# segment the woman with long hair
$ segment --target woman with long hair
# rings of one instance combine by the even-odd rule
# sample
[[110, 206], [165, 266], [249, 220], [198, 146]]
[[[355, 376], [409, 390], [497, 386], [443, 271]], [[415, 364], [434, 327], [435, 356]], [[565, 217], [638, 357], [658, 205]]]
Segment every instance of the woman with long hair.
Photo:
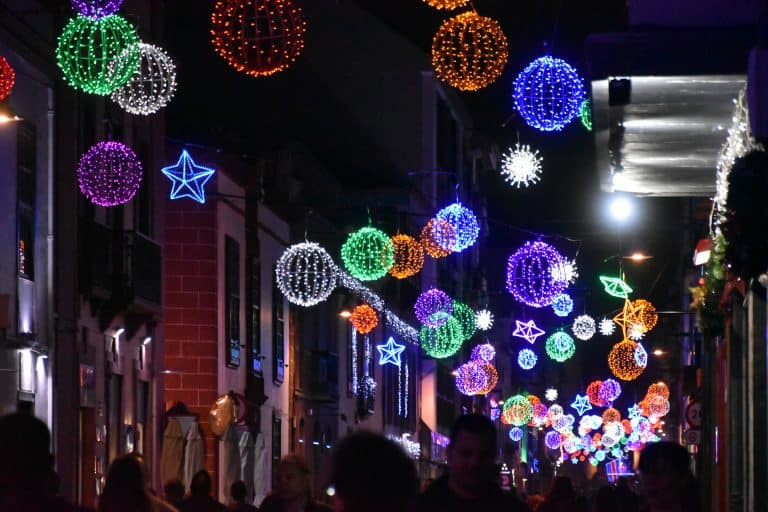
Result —
[[177, 512], [175, 508], [160, 500], [150, 493], [147, 485], [146, 472], [140, 458], [134, 455], [125, 455], [114, 460], [108, 471], [104, 490], [99, 499], [98, 512]]

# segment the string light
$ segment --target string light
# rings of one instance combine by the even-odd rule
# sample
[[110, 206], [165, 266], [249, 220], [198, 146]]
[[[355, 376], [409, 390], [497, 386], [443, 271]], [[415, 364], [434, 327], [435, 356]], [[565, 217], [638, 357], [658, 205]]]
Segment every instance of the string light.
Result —
[[615, 297], [627, 299], [628, 295], [633, 291], [631, 287], [629, 287], [623, 279], [605, 276], [599, 276], [599, 279], [602, 283], [607, 294]]
[[552, 267], [563, 265], [563, 258], [555, 248], [541, 241], [530, 242], [530, 240], [509, 257], [507, 264], [506, 286], [508, 291], [514, 296], [517, 301], [533, 307], [542, 307], [552, 304], [552, 301], [568, 286], [565, 280], [553, 278]]
[[[150, 44], [140, 43], [140, 58], [138, 70], [125, 85], [113, 91], [111, 98], [123, 108], [128, 113], [140, 115], [146, 115], [154, 113], [167, 105], [174, 96], [176, 89], [176, 76], [175, 65], [170, 57], [163, 49]], [[117, 61], [113, 61], [110, 65], [110, 70], [115, 66]], [[132, 48], [125, 51], [133, 51]]]
[[627, 337], [635, 341], [638, 341], [644, 337], [644, 329], [642, 324], [634, 323], [629, 325], [627, 329]]
[[596, 331], [596, 327], [594, 319], [588, 315], [580, 315], [573, 321], [572, 330], [575, 336], [581, 340], [585, 341], [591, 339], [594, 335]]
[[456, 371], [456, 384], [457, 388], [462, 394], [470, 396], [477, 395], [484, 395], [491, 391], [498, 384], [498, 372], [492, 364], [472, 360], [459, 367]]
[[418, 240], [406, 234], [399, 234], [392, 237], [391, 240], [394, 250], [393, 259], [393, 264], [389, 271], [390, 275], [398, 279], [404, 279], [412, 276], [421, 271], [424, 263], [424, 250]]
[[573, 301], [569, 295], [565, 293], [561, 293], [554, 298], [552, 304], [552, 308], [555, 314], [560, 317], [565, 317], [569, 315], [573, 310]]
[[542, 131], [559, 131], [573, 120], [578, 113], [584, 97], [584, 90], [581, 78], [576, 70], [562, 59], [543, 56], [530, 63], [517, 77], [514, 83], [514, 99], [516, 107], [527, 124]]
[[429, 5], [439, 10], [452, 10], [457, 8], [462, 7], [468, 4], [470, 0], [423, 0]]
[[5, 57], [0, 56], [0, 100], [6, 99], [10, 94], [15, 83], [15, 71]]
[[515, 442], [519, 442], [522, 439], [523, 435], [523, 430], [519, 427], [512, 427], [509, 431], [508, 435], [511, 441]]
[[205, 186], [215, 173], [215, 169], [197, 165], [187, 151], [183, 150], [177, 162], [173, 165], [162, 167], [161, 172], [172, 182], [172, 187], [170, 193], [170, 199], [173, 200], [184, 198], [190, 198], [202, 204], [206, 202], [205, 193]]
[[291, 304], [307, 307], [310, 307], [325, 301], [335, 289], [337, 279], [336, 267], [331, 257], [326, 250], [316, 243], [310, 242], [305, 242], [290, 246], [283, 253], [277, 262], [275, 270], [277, 287]]
[[111, 15], [95, 21], [81, 15], [70, 20], [59, 37], [56, 52], [57, 62], [67, 82], [73, 87], [88, 93], [100, 95], [107, 95], [126, 84], [138, 69], [140, 56], [139, 41], [134, 27], [118, 15]]
[[352, 276], [363, 281], [375, 280], [384, 276], [393, 265], [394, 257], [394, 248], [388, 236], [381, 230], [368, 226], [350, 234], [342, 247], [341, 252], [342, 259], [346, 268]]
[[453, 300], [453, 311], [452, 316], [458, 321], [461, 328], [461, 332], [462, 340], [466, 341], [472, 337], [476, 332], [475, 313], [469, 306], [458, 301]]
[[547, 447], [553, 450], [559, 449], [561, 444], [561, 436], [559, 432], [553, 431], [548, 431], [545, 437], [545, 443]]
[[574, 401], [569, 405], [578, 412], [579, 416], [583, 416], [586, 411], [592, 409], [592, 405], [589, 403], [589, 399], [588, 395], [579, 395], [577, 394]]
[[507, 183], [518, 188], [523, 187], [527, 187], [536, 183], [540, 180], [540, 175], [542, 171], [542, 163], [543, 159], [539, 154], [538, 150], [532, 151], [529, 145], [521, 145], [517, 143], [514, 148], [509, 148], [508, 153], [502, 154], [501, 173]]
[[434, 358], [446, 358], [456, 353], [460, 348], [463, 342], [461, 325], [454, 317], [448, 317], [447, 321], [442, 325], [438, 327], [422, 326], [419, 335], [422, 349], [430, 356]]
[[491, 329], [493, 325], [494, 320], [494, 316], [489, 310], [485, 309], [477, 310], [476, 317], [476, 323], [477, 329], [483, 331], [487, 331]]
[[507, 62], [508, 56], [508, 42], [498, 22], [490, 18], [484, 17], [471, 10], [444, 21], [433, 39], [432, 50], [432, 63], [438, 78], [463, 91], [475, 91], [490, 85], [500, 76]]
[[516, 324], [515, 330], [513, 332], [512, 336], [523, 338], [531, 344], [535, 342], [537, 338], [545, 333], [542, 329], [538, 328], [533, 320], [529, 320], [528, 322], [522, 322], [518, 320], [515, 320]]
[[119, 142], [107, 141], [98, 143], [90, 148], [81, 158], [78, 165], [77, 172], [80, 191], [94, 204], [107, 207], [123, 204], [131, 200], [134, 196], [140, 185], [142, 178], [142, 166], [135, 153], [127, 146]]
[[593, 127], [592, 118], [591, 102], [589, 98], [585, 98], [581, 104], [578, 114], [582, 124], [588, 131], [592, 131]]
[[352, 394], [356, 396], [358, 394], [359, 384], [359, 371], [358, 350], [357, 331], [354, 329], [352, 329], [351, 342], [351, 346], [352, 366], [351, 370], [352, 386]]
[[460, 252], [474, 245], [477, 240], [480, 228], [477, 218], [473, 211], [456, 202], [442, 209], [436, 214], [435, 218], [446, 222], [452, 226], [456, 233], [456, 237], [450, 237], [445, 240], [440, 238], [441, 232], [435, 233], [435, 239], [438, 244], [445, 249], [454, 252]]
[[559, 362], [563, 362], [571, 358], [575, 352], [575, 344], [573, 339], [566, 333], [559, 331], [550, 336], [546, 341], [545, 349], [549, 357], [555, 361]]
[[494, 359], [496, 352], [494, 346], [488, 343], [475, 346], [472, 350], [471, 354], [470, 359], [475, 360], [486, 362], [490, 362]]
[[659, 418], [664, 416], [669, 413], [671, 407], [670, 403], [668, 399], [661, 395], [656, 395], [648, 400], [648, 408], [651, 416], [655, 416]]
[[124, 0], [71, 0], [71, 8], [83, 16], [91, 19], [96, 20], [115, 14], [120, 8]]
[[362, 334], [366, 334], [372, 331], [378, 324], [378, 317], [375, 310], [369, 304], [361, 304], [354, 308], [350, 317], [350, 322], [357, 331]]
[[214, 50], [235, 69], [250, 76], [258, 77], [272, 75], [287, 68], [298, 58], [304, 47], [304, 35], [307, 29], [307, 24], [301, 9], [290, 0], [217, 0], [211, 16], [211, 33]]
[[602, 382], [599, 389], [599, 395], [600, 401], [604, 403], [609, 404], [616, 400], [620, 396], [622, 389], [619, 383], [615, 380], [610, 378], [603, 381]]
[[633, 301], [633, 306], [640, 308], [639, 319], [642, 326], [643, 332], [649, 332], [655, 327], [658, 321], [658, 315], [654, 306], [651, 302], [644, 299], [637, 299]]
[[529, 422], [533, 414], [533, 406], [525, 396], [517, 394], [509, 398], [504, 402], [502, 415], [507, 419], [508, 423], [517, 426], [522, 426]]
[[414, 306], [415, 317], [423, 324], [432, 327], [438, 327], [446, 323], [448, 319], [454, 311], [454, 303], [450, 297], [444, 292], [436, 288], [432, 288], [420, 294]]
[[521, 369], [525, 370], [529, 370], [535, 367], [537, 360], [537, 355], [531, 350], [526, 348], [521, 350], [518, 354], [517, 362]]
[[457, 236], [456, 229], [449, 223], [443, 220], [434, 218], [429, 220], [422, 230], [420, 242], [426, 253], [431, 257], [437, 259], [447, 256], [453, 252], [449, 249], [456, 244]]
[[604, 317], [599, 323], [599, 327], [600, 333], [604, 336], [609, 336], [613, 334], [615, 330], [615, 325], [613, 321]]
[[545, 399], [551, 402], [555, 401], [558, 397], [558, 393], [557, 389], [553, 388], [547, 388], [545, 392]]
[[613, 374], [621, 380], [630, 381], [635, 379], [641, 375], [645, 368], [637, 364], [635, 357], [635, 352], [638, 344], [630, 340], [623, 340], [613, 346], [609, 354], [608, 359], [609, 368]]

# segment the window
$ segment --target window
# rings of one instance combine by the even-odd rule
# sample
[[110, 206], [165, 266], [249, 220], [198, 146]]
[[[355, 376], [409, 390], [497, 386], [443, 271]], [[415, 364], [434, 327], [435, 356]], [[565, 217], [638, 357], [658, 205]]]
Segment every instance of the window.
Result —
[[226, 313], [225, 322], [225, 329], [227, 342], [226, 351], [226, 365], [231, 368], [237, 368], [240, 364], [240, 334], [239, 309], [240, 305], [239, 286], [240, 281], [239, 276], [239, 244], [233, 239], [227, 236], [225, 239], [225, 302]]
[[[153, 226], [152, 222], [153, 216], [153, 205], [151, 189], [152, 180], [148, 178], [149, 174], [147, 174], [141, 183], [134, 202], [134, 224], [136, 231], [150, 238], [153, 238]], [[146, 167], [150, 161], [149, 156], [150, 153], [148, 144], [142, 143], [138, 149], [138, 157], [143, 166]]]
[[284, 379], [285, 358], [284, 343], [284, 329], [285, 325], [284, 310], [284, 299], [274, 279], [275, 272], [273, 268], [272, 318], [273, 348], [272, 360], [273, 362], [273, 381], [278, 384], [282, 383]]
[[255, 244], [255, 254], [250, 256], [248, 261], [247, 268], [248, 275], [247, 282], [248, 311], [246, 321], [247, 350], [249, 361], [248, 367], [251, 373], [259, 376], [263, 375], [261, 352], [261, 324], [260, 320], [261, 308], [261, 263], [259, 253], [258, 239]]
[[272, 467], [272, 488], [277, 488], [277, 470], [281, 459], [282, 441], [282, 424], [280, 416], [275, 412], [273, 410], [272, 421], [271, 465]]
[[18, 179], [17, 198], [17, 242], [18, 256], [17, 269], [19, 275], [34, 281], [35, 230], [36, 169], [36, 133], [34, 125], [26, 122], [19, 123], [17, 143], [17, 175]]

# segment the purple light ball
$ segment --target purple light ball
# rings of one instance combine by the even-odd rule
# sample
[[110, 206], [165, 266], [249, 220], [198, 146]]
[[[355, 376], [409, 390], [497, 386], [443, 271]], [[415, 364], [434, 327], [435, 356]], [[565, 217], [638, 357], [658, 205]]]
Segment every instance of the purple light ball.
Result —
[[553, 431], [548, 431], [545, 437], [545, 443], [548, 448], [555, 450], [559, 448], [561, 444], [561, 436], [559, 432]]
[[567, 281], [564, 277], [566, 272], [553, 272], [552, 268], [560, 268], [565, 264], [562, 256], [552, 245], [539, 241], [532, 242], [528, 241], [508, 258], [507, 266], [506, 288], [518, 302], [534, 307], [542, 307], [550, 305], [553, 301], [567, 286]]
[[470, 361], [462, 365], [456, 370], [456, 384], [457, 388], [462, 394], [470, 396], [478, 394], [487, 386], [487, 375], [482, 366], [474, 361]]
[[110, 207], [126, 203], [134, 197], [142, 181], [142, 166], [136, 154], [128, 147], [121, 143], [108, 141], [98, 143], [90, 148], [81, 158], [77, 170], [80, 191], [93, 203], [100, 206]]
[[619, 397], [621, 393], [621, 387], [619, 383], [615, 380], [610, 378], [603, 381], [602, 382], [598, 392], [598, 396], [600, 400], [606, 403], [611, 403]]
[[495, 355], [495, 348], [490, 343], [484, 343], [486, 344], [481, 344], [474, 347], [471, 353], [470, 360], [480, 360], [484, 362], [490, 362], [494, 359]]
[[119, 10], [124, 0], [71, 0], [72, 9], [84, 16], [93, 20], [97, 20], [114, 14]]
[[444, 292], [436, 288], [431, 288], [419, 296], [414, 307], [415, 314], [417, 318], [421, 323], [430, 327], [439, 327], [446, 323], [453, 312], [453, 300]]

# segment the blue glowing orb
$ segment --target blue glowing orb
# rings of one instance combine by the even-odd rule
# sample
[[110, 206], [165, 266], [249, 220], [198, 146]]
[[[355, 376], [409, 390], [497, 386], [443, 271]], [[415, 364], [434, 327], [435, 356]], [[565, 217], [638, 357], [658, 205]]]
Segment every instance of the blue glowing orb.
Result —
[[437, 237], [436, 241], [443, 249], [455, 252], [460, 252], [475, 244], [479, 234], [479, 224], [476, 216], [473, 211], [456, 202], [440, 210], [435, 217], [440, 220], [444, 221], [454, 227], [457, 235], [455, 241], [452, 236], [449, 240], [443, 240]]

